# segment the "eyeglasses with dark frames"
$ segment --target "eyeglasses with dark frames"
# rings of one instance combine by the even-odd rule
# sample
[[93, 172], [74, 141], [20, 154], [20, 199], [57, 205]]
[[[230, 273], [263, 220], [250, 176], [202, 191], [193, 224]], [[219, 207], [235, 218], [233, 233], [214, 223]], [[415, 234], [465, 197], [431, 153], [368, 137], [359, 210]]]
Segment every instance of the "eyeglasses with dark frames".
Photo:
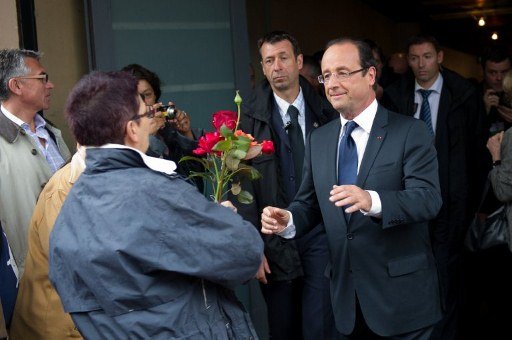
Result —
[[48, 83], [49, 79], [49, 75], [46, 73], [43, 74], [30, 76], [22, 76], [16, 77], [14, 78], [21, 79], [41, 79], [45, 84]]
[[331, 79], [334, 78], [338, 79], [339, 81], [343, 81], [348, 79], [349, 78], [353, 75], [360, 72], [364, 71], [368, 69], [367, 67], [353, 71], [349, 72], [341, 70], [334, 73], [327, 74], [318, 76], [318, 82], [321, 84], [328, 84]]
[[132, 118], [129, 120], [135, 120], [140, 119], [144, 117], [146, 117], [150, 119], [154, 117], [157, 111], [150, 106], [146, 106], [146, 111], [145, 113], [140, 115], [138, 114], [137, 114]]

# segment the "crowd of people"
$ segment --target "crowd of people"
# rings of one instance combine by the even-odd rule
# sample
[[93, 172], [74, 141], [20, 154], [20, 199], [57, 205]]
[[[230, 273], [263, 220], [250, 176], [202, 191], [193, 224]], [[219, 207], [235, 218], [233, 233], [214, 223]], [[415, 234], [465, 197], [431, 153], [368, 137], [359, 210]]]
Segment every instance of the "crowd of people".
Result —
[[[52, 84], [38, 52], [18, 49], [0, 50], [0, 337], [15, 339], [125, 338], [258, 339], [251, 317], [234, 293], [234, 288], [256, 278], [267, 306], [268, 334], [258, 335], [270, 339], [461, 339], [473, 337], [509, 338], [512, 334], [506, 326], [512, 276], [505, 270], [512, 262], [512, 242], [472, 253], [464, 247], [464, 237], [475, 214], [486, 216], [505, 204], [510, 231], [512, 219], [512, 60], [507, 50], [495, 45], [482, 53], [483, 82], [477, 84], [443, 66], [444, 51], [433, 35], [411, 36], [405, 52], [386, 58], [376, 42], [345, 37], [329, 41], [321, 55], [303, 56], [297, 39], [285, 31], [273, 31], [260, 38], [257, 45], [264, 77], [243, 105], [239, 127], [258, 140], [273, 140], [276, 152], [248, 161], [262, 177], [242, 184], [255, 199], [249, 205], [227, 200], [216, 204], [205, 197], [203, 181], [186, 177], [192, 172], [203, 171], [200, 163], [178, 161], [192, 153], [204, 131], [192, 127], [191, 116], [170, 102], [162, 104], [159, 75], [138, 64], [126, 65], [121, 71], [88, 73], [71, 89], [63, 114], [77, 144], [72, 155], [57, 128], [43, 116], [51, 101]], [[492, 188], [481, 201], [486, 181]], [[162, 106], [174, 108], [172, 115], [166, 114]]]

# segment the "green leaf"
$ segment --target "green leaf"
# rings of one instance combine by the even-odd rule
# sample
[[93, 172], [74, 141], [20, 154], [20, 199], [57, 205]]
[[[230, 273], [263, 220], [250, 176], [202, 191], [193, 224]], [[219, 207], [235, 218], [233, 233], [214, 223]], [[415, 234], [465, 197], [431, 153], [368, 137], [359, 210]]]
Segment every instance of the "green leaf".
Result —
[[228, 128], [227, 128], [225, 124], [223, 124], [220, 129], [220, 131], [221, 135], [225, 137], [225, 138], [232, 137], [234, 134], [232, 130]]
[[244, 204], [248, 204], [252, 203], [253, 199], [253, 197], [248, 191], [242, 190], [237, 196], [237, 198], [239, 202]]
[[226, 158], [226, 166], [227, 166], [229, 170], [233, 171], [237, 170], [240, 163], [240, 159], [234, 157], [230, 154], [228, 154]]
[[250, 139], [243, 137], [238, 137], [238, 139], [233, 141], [234, 145], [235, 145], [236, 149], [245, 151], [249, 150], [251, 142]]
[[239, 194], [240, 194], [241, 190], [242, 192], [241, 186], [239, 182], [235, 183], [232, 183], [231, 190], [231, 191], [235, 196]]
[[222, 140], [224, 141], [220, 141], [217, 143], [215, 145], [212, 149], [215, 151], [226, 151], [230, 149], [232, 145], [232, 142], [229, 140]]
[[235, 158], [240, 159], [240, 160], [245, 158], [247, 153], [245, 151], [241, 150], [231, 150], [233, 151], [229, 154]]

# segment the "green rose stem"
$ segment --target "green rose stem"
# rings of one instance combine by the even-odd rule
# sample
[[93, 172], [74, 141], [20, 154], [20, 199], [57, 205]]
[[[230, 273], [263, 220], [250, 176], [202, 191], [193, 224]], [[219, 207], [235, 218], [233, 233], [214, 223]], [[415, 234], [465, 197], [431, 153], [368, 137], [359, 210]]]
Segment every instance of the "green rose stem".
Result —
[[[220, 171], [215, 161], [214, 163], [216, 180], [217, 184], [215, 189], [214, 187], [214, 197], [215, 201], [219, 203], [222, 201], [224, 194], [225, 180], [229, 181], [231, 177], [228, 173], [228, 168], [226, 165], [226, 152], [222, 152], [221, 160]], [[234, 131], [237, 131], [240, 119], [242, 98], [240, 97], [238, 89], [235, 96], [234, 101], [237, 106], [237, 120], [236, 125]]]
[[241, 111], [241, 107], [242, 99], [240, 95], [239, 94], [239, 90], [236, 90], [236, 95], [234, 99], [235, 104], [237, 105], [237, 115], [238, 113], [236, 126], [234, 130], [235, 131], [237, 131], [240, 120]]

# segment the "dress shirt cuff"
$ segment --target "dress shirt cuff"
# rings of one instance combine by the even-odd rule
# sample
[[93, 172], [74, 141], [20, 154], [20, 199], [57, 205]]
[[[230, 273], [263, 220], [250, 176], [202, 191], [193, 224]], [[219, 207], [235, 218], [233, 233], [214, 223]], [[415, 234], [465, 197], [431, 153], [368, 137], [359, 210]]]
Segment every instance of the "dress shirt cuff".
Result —
[[376, 191], [368, 190], [366, 190], [370, 195], [372, 203], [369, 211], [365, 211], [361, 210], [360, 211], [363, 215], [373, 217], [381, 217], [382, 210], [382, 206], [381, 202], [380, 197]]
[[295, 226], [293, 223], [293, 217], [292, 213], [288, 211], [289, 217], [290, 217], [287, 226], [280, 232], [276, 234], [286, 239], [290, 239], [295, 237], [296, 231]]

